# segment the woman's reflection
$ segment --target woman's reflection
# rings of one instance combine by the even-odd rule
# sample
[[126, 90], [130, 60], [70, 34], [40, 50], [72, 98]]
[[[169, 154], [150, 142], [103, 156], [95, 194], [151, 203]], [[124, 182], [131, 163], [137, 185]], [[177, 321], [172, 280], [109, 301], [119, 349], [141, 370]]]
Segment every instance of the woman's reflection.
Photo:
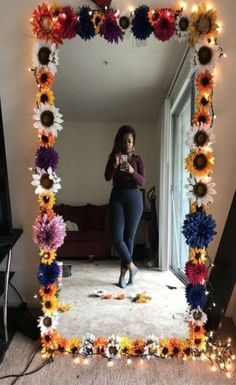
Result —
[[130, 270], [128, 285], [132, 285], [138, 270], [132, 261], [132, 258], [135, 234], [143, 211], [143, 204], [141, 192], [137, 186], [143, 186], [145, 181], [144, 172], [144, 163], [140, 156], [134, 154], [134, 148], [136, 137], [135, 129], [128, 125], [123, 125], [118, 131], [115, 138], [113, 148], [108, 159], [105, 171], [105, 179], [108, 181], [113, 179], [113, 186], [110, 197], [109, 204], [109, 212], [113, 245], [121, 259], [121, 267], [118, 285], [122, 288], [126, 287], [125, 273]]

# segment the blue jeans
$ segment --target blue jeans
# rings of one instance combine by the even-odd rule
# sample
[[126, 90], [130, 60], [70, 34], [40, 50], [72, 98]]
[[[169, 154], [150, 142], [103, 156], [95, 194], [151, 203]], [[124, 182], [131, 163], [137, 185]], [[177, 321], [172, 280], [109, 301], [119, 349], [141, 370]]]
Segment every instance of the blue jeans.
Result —
[[121, 259], [122, 265], [128, 265], [132, 261], [132, 257], [133, 251], [135, 234], [140, 220], [142, 215], [143, 209], [143, 203], [141, 191], [137, 188], [133, 189], [125, 188], [113, 188], [111, 192], [109, 203], [109, 213], [113, 245]]

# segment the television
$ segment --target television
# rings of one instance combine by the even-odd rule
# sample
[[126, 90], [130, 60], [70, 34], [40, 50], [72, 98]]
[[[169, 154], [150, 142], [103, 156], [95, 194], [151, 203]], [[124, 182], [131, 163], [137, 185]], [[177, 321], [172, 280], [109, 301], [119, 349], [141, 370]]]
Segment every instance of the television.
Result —
[[8, 235], [12, 235], [12, 219], [10, 201], [9, 186], [8, 181], [7, 166], [5, 146], [3, 126], [2, 112], [1, 107], [1, 98], [0, 100], [0, 236]]

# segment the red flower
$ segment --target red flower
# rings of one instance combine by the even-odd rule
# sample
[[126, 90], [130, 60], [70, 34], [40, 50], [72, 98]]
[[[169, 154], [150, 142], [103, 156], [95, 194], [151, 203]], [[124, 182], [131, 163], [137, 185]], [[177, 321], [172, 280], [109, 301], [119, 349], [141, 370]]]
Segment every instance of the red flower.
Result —
[[54, 11], [53, 7], [49, 6], [44, 3], [43, 4], [38, 6], [38, 8], [33, 11], [33, 17], [31, 23], [33, 27], [33, 31], [37, 36], [37, 38], [52, 42], [52, 43], [61, 44], [63, 43], [60, 37], [55, 29], [55, 23], [53, 18], [54, 12]]
[[173, 12], [169, 9], [165, 8], [159, 11], [159, 16], [153, 26], [154, 32], [155, 37], [162, 41], [165, 41], [169, 39], [174, 34], [175, 30], [175, 26], [176, 24]]
[[59, 12], [55, 26], [56, 32], [60, 35], [62, 39], [71, 39], [75, 37], [77, 33], [77, 15], [70, 6], [65, 6], [60, 8]]
[[203, 282], [207, 277], [207, 269], [205, 264], [195, 264], [191, 261], [188, 261], [185, 266], [185, 271], [189, 282], [194, 285], [200, 284], [204, 283]]

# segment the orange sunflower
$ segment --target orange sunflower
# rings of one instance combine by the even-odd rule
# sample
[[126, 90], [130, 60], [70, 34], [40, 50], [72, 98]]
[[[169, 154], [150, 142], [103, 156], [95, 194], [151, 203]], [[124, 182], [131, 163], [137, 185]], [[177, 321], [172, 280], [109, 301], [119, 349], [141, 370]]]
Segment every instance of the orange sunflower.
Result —
[[65, 337], [64, 339], [61, 335], [58, 335], [57, 339], [56, 337], [57, 345], [57, 349], [56, 353], [58, 354], [62, 354], [68, 351], [68, 341]]
[[100, 33], [100, 29], [103, 22], [105, 18], [104, 14], [102, 12], [98, 11], [94, 11], [93, 14], [93, 16], [92, 21], [95, 29], [95, 33], [98, 34]]
[[58, 286], [56, 284], [52, 284], [44, 287], [42, 285], [39, 290], [39, 294], [41, 297], [43, 302], [47, 302], [45, 301], [50, 300], [54, 297], [55, 297], [58, 291]]
[[50, 250], [40, 249], [39, 255], [41, 258], [41, 263], [47, 264], [50, 265], [55, 259], [57, 254], [55, 249]]
[[54, 80], [54, 75], [50, 72], [48, 68], [44, 67], [42, 67], [38, 69], [37, 68], [35, 76], [37, 81], [40, 86], [41, 87], [45, 87], [49, 88], [52, 87]]
[[133, 355], [137, 355], [138, 356], [143, 355], [145, 346], [145, 340], [141, 338], [139, 338], [137, 339], [132, 342], [132, 346], [131, 351]]
[[108, 342], [105, 338], [101, 337], [97, 337], [99, 338], [95, 339], [94, 344], [95, 353], [102, 354], [104, 353], [107, 346]]
[[192, 121], [193, 125], [200, 125], [201, 123], [206, 124], [210, 124], [212, 120], [212, 118], [210, 114], [203, 109], [198, 110], [193, 116]]
[[207, 94], [200, 94], [196, 96], [195, 100], [195, 104], [196, 110], [198, 110], [202, 111], [202, 110], [206, 112], [211, 108], [212, 104], [212, 99], [211, 95]]
[[202, 149], [200, 150], [192, 150], [189, 154], [185, 160], [185, 167], [189, 173], [193, 175], [193, 176], [200, 177], [207, 176], [213, 172], [213, 169], [214, 159], [212, 151], [205, 151]]
[[55, 194], [51, 192], [45, 192], [41, 194], [39, 194], [38, 201], [40, 205], [41, 208], [42, 206], [42, 209], [48, 210], [52, 209], [55, 203]]
[[203, 3], [198, 6], [198, 10], [191, 14], [189, 30], [189, 34], [190, 46], [193, 47], [197, 43], [198, 39], [202, 39], [207, 38], [216, 39], [218, 34], [217, 27], [218, 29], [218, 25], [216, 24], [217, 16], [216, 10], [212, 9], [207, 9], [206, 5], [207, 4]]
[[183, 348], [181, 340], [180, 340], [176, 338], [171, 338], [169, 341], [170, 351], [171, 349], [171, 354], [172, 356], [176, 356], [180, 358], [183, 357]]
[[72, 338], [68, 340], [66, 348], [67, 352], [73, 355], [74, 355], [78, 354], [82, 345], [81, 340], [75, 337]]
[[161, 339], [160, 342], [160, 356], [162, 357], [166, 357], [164, 358], [170, 357], [171, 353], [171, 349], [169, 340], [167, 339]]
[[50, 132], [51, 133], [47, 133], [44, 131], [40, 131], [38, 135], [39, 140], [40, 142], [40, 146], [46, 148], [53, 147], [55, 143], [55, 136]]
[[190, 335], [192, 338], [196, 338], [200, 336], [201, 337], [205, 334], [205, 330], [204, 327], [203, 327], [199, 325], [193, 324], [191, 321], [189, 324], [189, 331]]
[[44, 333], [41, 337], [42, 351], [42, 353], [50, 352], [52, 353], [57, 350], [58, 346], [58, 341], [60, 338], [60, 334], [56, 331], [52, 331], [45, 334]]
[[209, 70], [205, 70], [204, 72], [200, 72], [196, 77], [195, 82], [196, 87], [200, 93], [208, 93], [206, 94], [212, 93], [213, 85], [213, 76]]
[[49, 105], [53, 105], [54, 103], [55, 98], [53, 92], [50, 88], [46, 87], [42, 87], [40, 91], [36, 94], [36, 101], [39, 105], [39, 103], [44, 103], [42, 104], [48, 103]]
[[51, 41], [53, 43], [60, 44], [64, 43], [63, 42], [61, 38], [54, 28], [55, 21], [54, 20], [54, 11], [53, 7], [43, 3], [42, 5], [38, 5], [38, 8], [33, 11], [33, 17], [31, 21], [31, 24], [33, 28], [33, 32], [36, 34], [38, 39], [42, 39], [47, 41]]

